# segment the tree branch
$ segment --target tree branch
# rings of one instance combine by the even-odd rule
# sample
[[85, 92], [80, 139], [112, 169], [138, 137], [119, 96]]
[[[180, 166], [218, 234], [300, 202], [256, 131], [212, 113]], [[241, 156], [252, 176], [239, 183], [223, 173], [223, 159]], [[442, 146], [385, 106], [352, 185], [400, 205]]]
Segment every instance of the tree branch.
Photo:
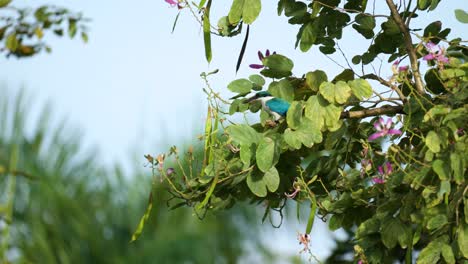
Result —
[[419, 71], [417, 56], [415, 50], [413, 46], [412, 39], [407, 26], [402, 19], [393, 1], [394, 0], [386, 0], [387, 4], [390, 9], [392, 17], [399, 28], [403, 35], [404, 40], [406, 49], [410, 59], [412, 72], [413, 72], [415, 83], [417, 91], [421, 94], [425, 93], [421, 75]]
[[395, 106], [385, 105], [379, 108], [368, 109], [353, 111], [345, 111], [341, 113], [340, 118], [341, 119], [354, 118], [363, 118], [373, 116], [385, 115], [394, 114], [399, 114], [403, 113], [403, 106]]

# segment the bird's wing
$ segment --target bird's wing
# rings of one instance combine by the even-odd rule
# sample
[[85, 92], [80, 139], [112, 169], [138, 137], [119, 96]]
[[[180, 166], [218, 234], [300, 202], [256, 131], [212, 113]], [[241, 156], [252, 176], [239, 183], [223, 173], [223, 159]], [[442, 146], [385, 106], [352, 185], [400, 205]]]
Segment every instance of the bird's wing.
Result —
[[282, 99], [278, 98], [274, 98], [266, 102], [266, 105], [270, 110], [275, 112], [283, 116], [285, 116], [290, 106], [290, 103]]

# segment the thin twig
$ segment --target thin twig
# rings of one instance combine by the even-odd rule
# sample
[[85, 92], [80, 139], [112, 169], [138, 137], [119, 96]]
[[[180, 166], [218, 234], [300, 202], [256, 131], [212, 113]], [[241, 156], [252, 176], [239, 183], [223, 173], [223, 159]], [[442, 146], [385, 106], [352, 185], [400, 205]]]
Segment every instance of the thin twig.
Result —
[[423, 94], [425, 93], [421, 75], [419, 71], [418, 60], [415, 50], [413, 46], [412, 39], [407, 26], [402, 19], [393, 1], [394, 0], [386, 0], [387, 4], [391, 11], [392, 17], [402, 33], [405, 44], [406, 49], [410, 59], [412, 71], [413, 72], [416, 88], [419, 94]]

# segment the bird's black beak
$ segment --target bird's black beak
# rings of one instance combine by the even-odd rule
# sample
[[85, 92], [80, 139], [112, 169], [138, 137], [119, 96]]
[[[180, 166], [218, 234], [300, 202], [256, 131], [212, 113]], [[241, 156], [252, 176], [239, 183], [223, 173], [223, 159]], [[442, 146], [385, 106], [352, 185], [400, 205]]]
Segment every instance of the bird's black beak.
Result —
[[244, 100], [244, 103], [250, 103], [254, 101], [259, 98], [257, 95], [255, 95], [251, 97]]

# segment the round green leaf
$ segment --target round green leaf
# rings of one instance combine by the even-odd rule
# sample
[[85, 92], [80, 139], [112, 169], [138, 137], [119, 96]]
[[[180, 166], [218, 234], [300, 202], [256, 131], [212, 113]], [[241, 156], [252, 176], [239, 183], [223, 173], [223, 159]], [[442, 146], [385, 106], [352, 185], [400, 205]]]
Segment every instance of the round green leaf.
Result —
[[300, 50], [303, 52], [307, 52], [315, 42], [315, 41], [317, 37], [317, 28], [316, 24], [318, 23], [310, 22], [306, 24], [302, 32], [302, 34], [300, 42]]
[[292, 69], [294, 65], [292, 61], [288, 58], [282, 55], [277, 54], [273, 54], [265, 58], [263, 62], [267, 69], [262, 70], [261, 73], [262, 75], [273, 78], [280, 78], [287, 77], [291, 75], [292, 75]]
[[245, 94], [250, 92], [253, 86], [251, 82], [249, 80], [245, 79], [238, 79], [233, 81], [228, 85], [228, 89], [233, 92], [238, 93]]
[[432, 152], [437, 153], [440, 151], [440, 143], [441, 145], [440, 139], [438, 135], [435, 131], [430, 131], [427, 135], [425, 139], [425, 142], [427, 146]]
[[462, 22], [463, 23], [468, 23], [468, 13], [463, 10], [459, 9], [456, 9], [455, 11], [455, 15], [458, 21]]
[[271, 167], [268, 171], [265, 172], [264, 177], [264, 181], [268, 190], [271, 192], [275, 192], [278, 188], [279, 187], [280, 179], [277, 169], [275, 167]]
[[255, 21], [259, 14], [261, 10], [261, 0], [244, 0], [243, 11], [242, 15], [243, 17], [243, 21], [247, 24], [251, 24]]
[[294, 88], [291, 84], [287, 79], [282, 79], [281, 81], [277, 82], [272, 82], [267, 90], [275, 97], [281, 98], [291, 103], [294, 99]]
[[256, 152], [256, 159], [257, 165], [260, 170], [264, 172], [268, 171], [274, 164], [275, 162], [275, 143], [271, 138], [265, 137], [260, 140]]
[[306, 83], [309, 88], [314, 91], [318, 91], [320, 86], [323, 82], [327, 82], [327, 76], [325, 72], [320, 70], [315, 70], [317, 71], [309, 72], [306, 75]]
[[359, 100], [367, 99], [371, 97], [372, 95], [372, 88], [371, 86], [366, 80], [362, 79], [357, 79], [348, 82], [349, 86], [350, 86], [353, 93]]
[[321, 84], [319, 89], [321, 94], [325, 99], [331, 103], [333, 103], [344, 104], [350, 96], [351, 94], [351, 89], [347, 83], [343, 81], [339, 81], [335, 84], [329, 82], [325, 82]]
[[256, 143], [260, 140], [261, 137], [259, 133], [257, 132], [251, 127], [250, 126], [241, 124], [242, 125], [232, 125], [227, 128], [227, 132], [233, 139], [235, 141], [241, 144], [250, 145]]
[[289, 128], [297, 129], [299, 126], [301, 122], [303, 110], [303, 103], [298, 101], [293, 101], [290, 106], [287, 113], [286, 120]]
[[239, 22], [243, 12], [244, 2], [244, 0], [234, 0], [232, 4], [228, 15], [228, 19], [231, 25], [232, 24], [236, 24]]
[[262, 76], [257, 74], [252, 74], [254, 75], [250, 75], [249, 78], [250, 81], [258, 85], [259, 86], [263, 86], [265, 84], [265, 80]]
[[253, 194], [254, 194], [259, 197], [266, 197], [267, 193], [267, 188], [265, 183], [263, 177], [262, 173], [256, 170], [250, 172], [247, 176], [246, 181], [247, 185]]
[[302, 144], [298, 137], [297, 138], [294, 131], [293, 131], [289, 128], [287, 128], [284, 132], [284, 134], [283, 134], [285, 142], [291, 147], [295, 149], [300, 149]]

